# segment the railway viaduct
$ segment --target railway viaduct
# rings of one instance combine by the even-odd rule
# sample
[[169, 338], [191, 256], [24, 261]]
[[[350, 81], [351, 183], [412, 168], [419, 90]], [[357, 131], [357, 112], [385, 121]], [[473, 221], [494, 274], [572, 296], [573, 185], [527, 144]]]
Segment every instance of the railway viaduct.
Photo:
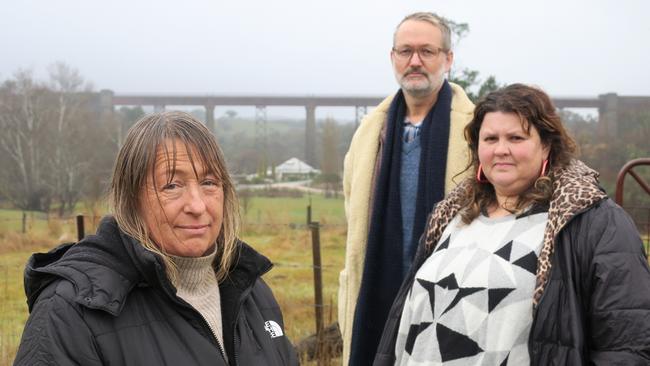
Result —
[[[116, 106], [153, 106], [156, 111], [164, 110], [166, 106], [201, 106], [205, 108], [206, 114], [206, 126], [213, 132], [215, 128], [214, 112], [216, 108], [228, 106], [254, 106], [256, 111], [255, 115], [256, 129], [260, 130], [266, 123], [266, 108], [270, 106], [284, 106], [301, 107], [305, 109], [305, 147], [304, 160], [313, 166], [316, 162], [315, 149], [316, 123], [315, 112], [317, 107], [354, 107], [357, 125], [367, 112], [367, 108], [377, 105], [384, 98], [375, 96], [277, 96], [263, 95], [253, 96], [215, 95], [137, 95], [116, 94], [110, 90], [102, 90], [99, 94], [100, 113], [104, 116], [112, 115]], [[553, 102], [558, 109], [571, 108], [589, 108], [598, 110], [599, 118], [599, 128], [601, 133], [616, 137], [619, 115], [621, 111], [629, 109], [650, 109], [650, 97], [620, 96], [614, 93], [600, 94], [596, 97], [553, 97]]]

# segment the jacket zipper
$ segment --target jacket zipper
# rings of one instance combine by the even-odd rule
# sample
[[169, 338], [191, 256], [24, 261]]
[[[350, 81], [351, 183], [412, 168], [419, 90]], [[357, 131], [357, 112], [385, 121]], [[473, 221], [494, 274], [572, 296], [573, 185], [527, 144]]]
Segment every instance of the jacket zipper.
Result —
[[184, 300], [176, 296], [171, 295], [171, 292], [164, 291], [167, 295], [171, 297], [173, 301], [177, 302], [181, 306], [188, 308], [203, 321], [203, 325], [209, 329], [212, 336], [212, 341], [217, 347], [226, 365], [230, 365], [229, 364], [228, 360], [225, 355], [225, 351], [221, 344], [220, 344], [216, 335], [205, 318], [197, 310]]
[[[185, 307], [187, 307], [196, 314], [198, 314], [199, 318], [203, 320], [203, 324], [208, 327], [212, 335], [212, 339], [220, 352], [224, 361], [228, 365], [234, 366], [238, 365], [238, 356], [236, 347], [233, 347], [234, 364], [231, 364], [228, 359], [226, 359], [224, 348], [219, 344], [218, 339], [203, 316], [187, 302], [177, 296], [172, 295], [173, 291], [170, 287], [171, 283], [167, 280], [167, 283], [163, 283], [163, 287], [167, 286], [167, 291], [163, 291], [166, 295], [170, 297], [176, 302]], [[255, 284], [255, 282], [272, 269], [273, 265], [272, 264], [260, 271], [253, 281], [241, 294], [237, 306], [237, 311], [234, 320], [236, 324], [244, 300], [252, 290]], [[235, 345], [237, 342], [238, 336], [237, 332], [233, 330], [234, 337], [233, 338]]]
[[214, 331], [210, 326], [206, 319], [194, 308], [188, 303], [183, 300], [179, 298], [184, 304], [182, 304], [188, 307], [203, 321], [203, 325], [209, 330], [211, 335], [212, 335], [212, 340], [215, 345], [216, 345], [222, 357], [227, 365], [229, 365], [228, 359], [226, 358], [224, 349], [220, 343]]
[[211, 334], [212, 334], [214, 342], [215, 342], [226, 364], [229, 365], [228, 359], [226, 358], [224, 349], [220, 343], [217, 336], [212, 328], [204, 317], [199, 313], [199, 315], [203, 321], [204, 325], [209, 329]]

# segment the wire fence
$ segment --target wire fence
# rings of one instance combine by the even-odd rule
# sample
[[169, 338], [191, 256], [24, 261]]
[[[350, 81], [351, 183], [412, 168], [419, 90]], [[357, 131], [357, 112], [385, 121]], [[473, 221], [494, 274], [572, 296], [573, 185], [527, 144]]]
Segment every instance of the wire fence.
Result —
[[[332, 299], [335, 293], [331, 288], [336, 288], [339, 284], [335, 281], [342, 266], [342, 261], [335, 263], [321, 263], [321, 236], [323, 231], [336, 236], [343, 236], [346, 225], [338, 222], [328, 223], [313, 222], [308, 207], [305, 222], [250, 222], [245, 224], [246, 230], [244, 234], [278, 237], [283, 235], [286, 240], [296, 240], [296, 233], [302, 235], [300, 240], [311, 242], [312, 261], [281, 258], [274, 260], [274, 266], [282, 272], [279, 276], [292, 277], [291, 273], [300, 273], [301, 286], [312, 288], [313, 295], [305, 295], [298, 299], [289, 296], [281, 303], [288, 326], [293, 313], [298, 314], [296, 318], [302, 317], [300, 339], [292, 339], [298, 348], [306, 357], [319, 365], [325, 365], [340, 354], [341, 343], [336, 324], [326, 325], [325, 314], [330, 313], [330, 323], [335, 320], [332, 316], [336, 307]], [[25, 257], [20, 261], [0, 258], [0, 274], [4, 280], [0, 282], [0, 366], [11, 364], [27, 317], [25, 298], [22, 292], [22, 277]], [[12, 232], [26, 236], [35, 231], [44, 230], [50, 236], [57, 235], [65, 241], [75, 241], [87, 234], [94, 232], [102, 217], [94, 215], [58, 217], [45, 214], [28, 212], [17, 218], [0, 217], [0, 233]], [[650, 253], [650, 207], [626, 206], [625, 209], [633, 219], [640, 233], [645, 248], [646, 254]], [[282, 287], [285, 281], [279, 279], [274, 290], [277, 296], [277, 287]], [[303, 246], [300, 250], [309, 250]], [[325, 292], [326, 287], [331, 291]]]
[[[338, 261], [321, 263], [321, 240], [322, 230], [330, 236], [344, 236], [346, 225], [338, 222], [328, 223], [309, 222], [312, 214], [307, 214], [304, 222], [256, 222], [246, 223], [243, 236], [262, 237], [271, 237], [278, 241], [292, 241], [304, 255], [298, 259], [291, 257], [284, 258], [280, 257], [272, 258], [275, 269], [267, 282], [273, 282], [272, 287], [277, 296], [282, 297], [284, 292], [290, 293], [279, 299], [285, 316], [285, 326], [293, 326], [293, 333], [301, 335], [292, 339], [307, 361], [311, 360], [319, 365], [326, 365], [340, 353], [340, 336], [330, 336], [326, 334], [339, 332], [336, 324], [328, 326], [326, 322], [335, 322], [336, 306], [334, 302], [338, 283], [337, 278], [343, 262], [343, 247], [337, 249], [340, 254]], [[28, 315], [22, 285], [22, 276], [28, 250], [39, 251], [45, 248], [35, 246], [4, 248], [0, 248], [0, 253], [7, 254], [0, 257], [0, 274], [3, 278], [0, 284], [0, 366], [11, 364], [20, 340], [25, 321]], [[95, 231], [103, 216], [81, 215], [61, 217], [34, 212], [26, 212], [16, 217], [0, 217], [0, 235], [12, 235], [27, 238], [34, 233], [40, 232], [41, 236], [51, 238], [51, 246], [63, 242], [74, 242]], [[283, 277], [296, 278], [294, 287], [307, 288], [306, 292], [297, 297], [293, 295], [288, 281], [283, 281]], [[13, 259], [11, 254], [18, 248], [23, 257]], [[311, 333], [313, 340], [305, 341]], [[330, 251], [333, 244], [326, 243]], [[297, 324], [290, 324], [292, 317]]]

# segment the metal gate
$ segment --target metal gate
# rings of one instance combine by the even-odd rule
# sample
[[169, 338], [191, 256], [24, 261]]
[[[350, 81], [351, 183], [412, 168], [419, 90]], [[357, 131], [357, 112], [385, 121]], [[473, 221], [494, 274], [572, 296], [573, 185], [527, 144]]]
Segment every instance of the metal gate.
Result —
[[650, 158], [639, 158], [630, 161], [624, 165], [619, 172], [617, 177], [615, 199], [616, 203], [623, 207], [631, 216], [635, 222], [640, 233], [645, 246], [646, 255], [650, 255], [650, 207], [646, 206], [638, 206], [633, 203], [624, 205], [624, 185], [626, 176], [630, 175], [649, 196], [650, 194], [650, 185], [632, 168], [643, 166], [650, 166]]

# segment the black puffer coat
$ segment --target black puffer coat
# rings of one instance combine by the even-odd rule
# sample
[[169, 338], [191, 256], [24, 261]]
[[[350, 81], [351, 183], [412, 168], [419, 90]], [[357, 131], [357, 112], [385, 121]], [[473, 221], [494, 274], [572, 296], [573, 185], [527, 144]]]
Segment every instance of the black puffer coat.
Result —
[[[548, 239], [553, 249], [550, 259], [550, 267], [538, 262], [538, 277], [543, 274], [548, 280], [538, 304], [533, 310], [533, 322], [528, 342], [532, 366], [557, 366], [604, 365], [650, 366], [650, 271], [637, 229], [627, 214], [600, 191], [595, 183], [595, 173], [578, 161], [562, 174], [549, 209]], [[374, 362], [375, 366], [393, 365], [395, 358], [395, 343], [403, 307], [417, 271], [434, 249], [426, 247], [423, 235], [414, 263], [391, 309]], [[463, 201], [463, 184], [441, 202], [432, 213], [424, 233], [441, 232], [460, 207], [457, 203]], [[440, 226], [431, 231], [432, 225]]]
[[89, 236], [76, 245], [63, 245], [46, 254], [35, 254], [30, 258], [25, 273], [25, 285], [30, 313], [14, 365], [226, 365], [222, 352], [226, 353], [230, 365], [294, 365], [298, 362], [290, 341], [283, 334], [284, 325], [279, 307], [270, 290], [260, 277], [273, 266], [269, 261], [244, 243], [240, 243], [237, 263], [225, 281], [220, 284], [221, 303], [225, 349], [221, 349], [206, 322], [199, 313], [186, 302], [175, 295], [175, 290], [165, 272], [162, 260], [119, 230], [114, 220], [110, 218], [103, 220], [96, 235]]

